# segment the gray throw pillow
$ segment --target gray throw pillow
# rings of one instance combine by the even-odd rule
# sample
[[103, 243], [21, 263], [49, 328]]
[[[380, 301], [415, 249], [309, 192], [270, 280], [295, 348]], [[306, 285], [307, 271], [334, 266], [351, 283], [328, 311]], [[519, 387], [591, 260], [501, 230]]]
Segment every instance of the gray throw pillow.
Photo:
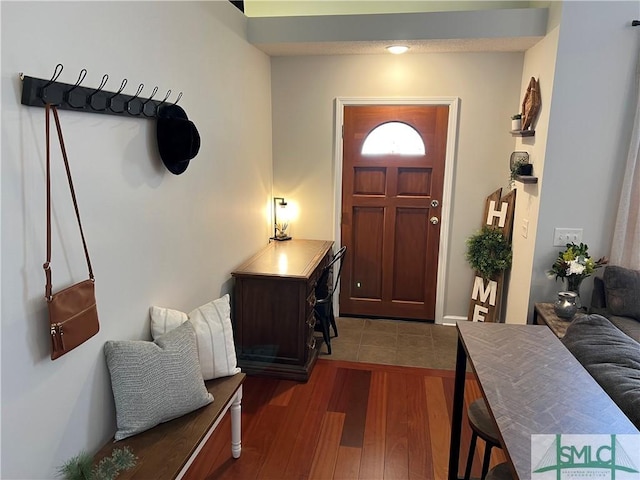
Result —
[[149, 429], [157, 425], [188, 413], [212, 402], [213, 398], [205, 387], [198, 359], [195, 332], [191, 322], [186, 322], [177, 328], [158, 338], [154, 342], [142, 341], [106, 341], [104, 348], [106, 360], [111, 377], [112, 388], [115, 402], [117, 422], [116, 441], [126, 438]]
[[640, 321], [640, 271], [633, 270], [618, 266], [606, 266], [603, 276], [603, 280], [605, 287], [605, 291], [607, 308], [611, 314], [618, 316], [624, 316], [633, 318]]

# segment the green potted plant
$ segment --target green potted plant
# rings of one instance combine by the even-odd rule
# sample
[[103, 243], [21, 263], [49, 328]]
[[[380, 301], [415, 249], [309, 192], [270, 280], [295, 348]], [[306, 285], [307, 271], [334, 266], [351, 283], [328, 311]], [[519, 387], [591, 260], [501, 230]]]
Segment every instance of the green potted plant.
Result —
[[520, 159], [513, 162], [510, 167], [509, 186], [513, 187], [514, 183], [518, 176], [528, 176], [532, 175], [532, 165], [526, 159]]
[[492, 279], [499, 274], [511, 266], [512, 258], [512, 251], [510, 243], [499, 228], [487, 225], [484, 225], [481, 230], [467, 239], [467, 246], [466, 259], [473, 269], [481, 275], [486, 280]]

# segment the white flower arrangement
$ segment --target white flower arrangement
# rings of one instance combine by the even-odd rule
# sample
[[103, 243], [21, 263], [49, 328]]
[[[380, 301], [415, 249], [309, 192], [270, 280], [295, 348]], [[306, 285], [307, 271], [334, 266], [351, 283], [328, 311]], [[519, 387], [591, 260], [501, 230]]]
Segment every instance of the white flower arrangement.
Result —
[[608, 262], [605, 256], [595, 261], [588, 255], [588, 245], [581, 243], [577, 245], [574, 243], [568, 243], [565, 251], [560, 252], [550, 271], [548, 272], [551, 277], [555, 276], [556, 280], [559, 278], [566, 278], [570, 279], [575, 278], [581, 280], [591, 275], [595, 270]]

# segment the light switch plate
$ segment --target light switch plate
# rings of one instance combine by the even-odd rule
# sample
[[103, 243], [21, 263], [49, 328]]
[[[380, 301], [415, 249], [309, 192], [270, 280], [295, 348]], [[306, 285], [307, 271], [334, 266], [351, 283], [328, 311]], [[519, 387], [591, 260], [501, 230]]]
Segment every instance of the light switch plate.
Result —
[[583, 229], [573, 228], [554, 228], [554, 237], [553, 246], [559, 246], [563, 247], [570, 243], [574, 243], [578, 244], [582, 242]]

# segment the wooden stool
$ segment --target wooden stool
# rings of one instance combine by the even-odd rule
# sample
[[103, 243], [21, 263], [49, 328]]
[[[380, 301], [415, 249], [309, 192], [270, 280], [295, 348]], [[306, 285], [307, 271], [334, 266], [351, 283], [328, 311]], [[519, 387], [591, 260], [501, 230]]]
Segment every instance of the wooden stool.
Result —
[[513, 475], [512, 477], [511, 471], [507, 463], [501, 463], [490, 470], [484, 480], [513, 480]]
[[[469, 407], [467, 413], [472, 434], [467, 462], [464, 479], [469, 480], [473, 463], [473, 459], [476, 443], [478, 437], [482, 438], [486, 443], [482, 469], [481, 479], [485, 480], [489, 467], [491, 451], [493, 447], [500, 447], [500, 444], [496, 427], [488, 411], [484, 399], [481, 398], [474, 401]], [[503, 477], [493, 477], [498, 479]]]

